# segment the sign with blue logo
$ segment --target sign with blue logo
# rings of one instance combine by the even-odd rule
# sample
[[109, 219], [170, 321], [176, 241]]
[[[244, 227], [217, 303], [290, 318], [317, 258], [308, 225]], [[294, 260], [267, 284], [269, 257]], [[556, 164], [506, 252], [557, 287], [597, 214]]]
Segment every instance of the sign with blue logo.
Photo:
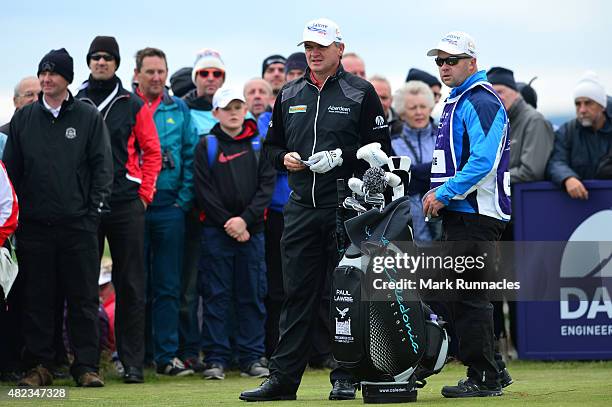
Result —
[[[554, 288], [559, 290], [559, 301], [518, 301], [517, 306], [518, 357], [525, 359], [554, 360], [591, 360], [612, 359], [612, 306], [610, 284], [612, 277], [612, 181], [585, 181], [584, 185], [590, 193], [588, 201], [571, 199], [565, 191], [548, 182], [517, 184], [513, 186], [513, 207], [515, 226], [515, 241], [546, 241], [567, 242], [558, 260], [538, 269], [531, 267], [517, 267], [516, 272], [523, 284], [536, 283], [545, 279], [559, 283]], [[595, 284], [583, 284], [584, 279], [597, 279]], [[568, 242], [593, 242], [585, 246]]]

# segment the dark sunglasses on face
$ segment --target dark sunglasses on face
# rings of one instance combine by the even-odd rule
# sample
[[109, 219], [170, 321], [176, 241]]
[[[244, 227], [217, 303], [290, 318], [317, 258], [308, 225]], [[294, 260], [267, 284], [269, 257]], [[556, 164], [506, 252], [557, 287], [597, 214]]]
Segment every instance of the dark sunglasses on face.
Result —
[[435, 62], [437, 66], [442, 67], [445, 63], [450, 66], [454, 66], [458, 64], [460, 59], [470, 59], [473, 57], [467, 56], [450, 56], [446, 58], [441, 58], [439, 57], [435, 58]]
[[115, 57], [111, 55], [101, 54], [95, 54], [90, 56], [90, 58], [95, 61], [100, 61], [98, 60], [103, 59], [108, 62], [116, 60], [115, 59]]
[[222, 77], [223, 73], [222, 71], [218, 70], [211, 70], [206, 69], [198, 71], [198, 75], [203, 78], [207, 78], [210, 74], [211, 75], [215, 78], [219, 78]]

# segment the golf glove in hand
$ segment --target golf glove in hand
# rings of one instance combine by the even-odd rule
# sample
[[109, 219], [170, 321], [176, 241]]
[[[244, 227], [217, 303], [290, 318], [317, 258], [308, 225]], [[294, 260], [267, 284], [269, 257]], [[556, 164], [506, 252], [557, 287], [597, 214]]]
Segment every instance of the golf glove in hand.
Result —
[[310, 156], [308, 162], [311, 164], [309, 168], [312, 172], [319, 173], [326, 173], [335, 167], [341, 166], [343, 161], [342, 156], [342, 150], [338, 148], [338, 149], [326, 151], [322, 151]]

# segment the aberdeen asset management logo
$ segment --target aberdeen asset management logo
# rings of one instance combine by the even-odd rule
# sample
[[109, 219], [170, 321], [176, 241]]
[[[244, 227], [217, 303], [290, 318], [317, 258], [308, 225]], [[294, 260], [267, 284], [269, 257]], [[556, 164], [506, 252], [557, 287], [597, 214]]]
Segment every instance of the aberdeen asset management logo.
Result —
[[384, 118], [382, 116], [378, 115], [375, 119], [375, 127], [373, 127], [373, 130], [379, 130], [377, 129], [387, 128], [388, 126], [385, 122]]
[[330, 105], [328, 108], [328, 113], [337, 114], [342, 114], [347, 115], [349, 114], [351, 110], [349, 107], [337, 106]]

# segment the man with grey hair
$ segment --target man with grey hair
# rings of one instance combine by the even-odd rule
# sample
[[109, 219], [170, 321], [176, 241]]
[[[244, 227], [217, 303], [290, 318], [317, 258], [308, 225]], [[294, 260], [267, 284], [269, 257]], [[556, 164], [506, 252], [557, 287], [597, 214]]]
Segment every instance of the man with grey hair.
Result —
[[254, 117], [256, 121], [262, 113], [269, 110], [274, 98], [272, 87], [268, 81], [260, 78], [255, 78], [250, 80], [245, 84], [243, 92], [248, 110]]
[[380, 99], [390, 130], [390, 134], [400, 132], [403, 124], [392, 106], [393, 99], [391, 86], [386, 77], [379, 75], [373, 75], [368, 80], [373, 86]]
[[[527, 103], [522, 97], [512, 71], [502, 67], [493, 67], [487, 73], [487, 78], [501, 99], [507, 112], [511, 125], [509, 136], [511, 147], [509, 165], [511, 184], [544, 180], [546, 165], [552, 151], [554, 142], [554, 133], [551, 125], [541, 113]], [[508, 336], [506, 332], [502, 301], [493, 301], [494, 313], [494, 332], [497, 339], [497, 347], [501, 350], [505, 348]], [[515, 332], [516, 320], [516, 303], [509, 300], [509, 332], [515, 345], [517, 344]], [[513, 241], [514, 224], [510, 221], [502, 236], [502, 241]], [[510, 264], [502, 258], [499, 266]], [[500, 358], [502, 354], [496, 353], [496, 358]]]
[[552, 127], [542, 114], [526, 103], [519, 91], [511, 70], [500, 67], [493, 67], [487, 73], [488, 80], [500, 97], [507, 111], [511, 123], [510, 136], [511, 149], [509, 167], [511, 183], [540, 181], [544, 179], [546, 164], [553, 148], [554, 136]]
[[[17, 110], [24, 106], [37, 101], [41, 88], [38, 78], [31, 75], [20, 80], [14, 89], [14, 93], [13, 102], [16, 110]], [[2, 156], [9, 132], [10, 122], [0, 126], [0, 159]]]
[[342, 60], [342, 64], [345, 71], [355, 75], [363, 79], [367, 79], [366, 78], [365, 64], [363, 60], [360, 56], [353, 52], [350, 52], [343, 55]]
[[581, 180], [599, 178], [598, 170], [603, 158], [612, 149], [612, 122], [611, 118], [606, 110], [607, 100], [606, 92], [597, 75], [589, 71], [584, 74], [574, 89], [574, 99], [576, 111], [576, 118], [564, 124], [557, 130], [554, 148], [547, 167], [547, 176], [558, 186], [564, 187], [569, 196], [574, 199], [588, 199], [588, 191]]

